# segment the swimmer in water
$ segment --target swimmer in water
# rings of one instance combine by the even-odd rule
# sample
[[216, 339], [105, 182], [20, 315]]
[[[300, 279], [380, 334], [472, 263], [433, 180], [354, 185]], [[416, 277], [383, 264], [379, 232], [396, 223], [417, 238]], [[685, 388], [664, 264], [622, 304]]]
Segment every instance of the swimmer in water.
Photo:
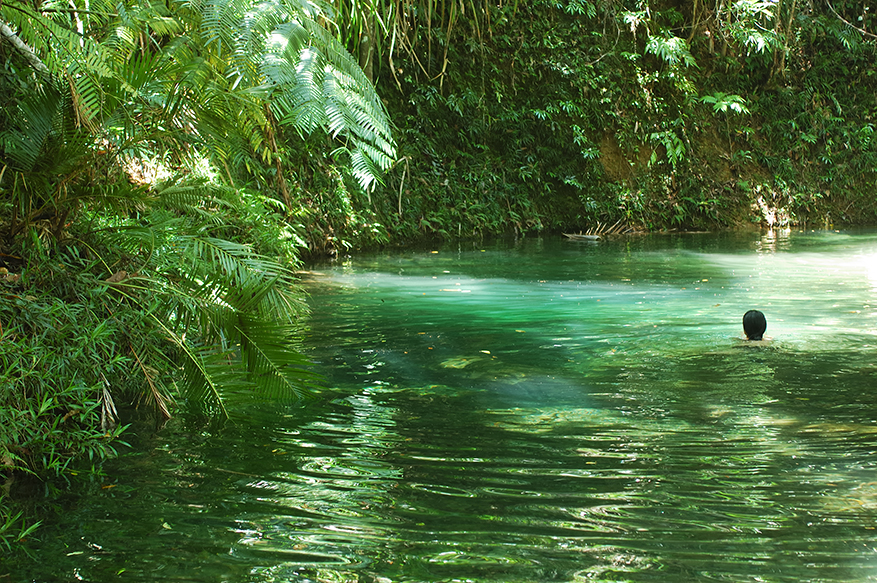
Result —
[[743, 324], [744, 332], [748, 340], [753, 341], [759, 341], [763, 340], [763, 335], [767, 326], [766, 319], [763, 313], [757, 310], [748, 310], [743, 317]]

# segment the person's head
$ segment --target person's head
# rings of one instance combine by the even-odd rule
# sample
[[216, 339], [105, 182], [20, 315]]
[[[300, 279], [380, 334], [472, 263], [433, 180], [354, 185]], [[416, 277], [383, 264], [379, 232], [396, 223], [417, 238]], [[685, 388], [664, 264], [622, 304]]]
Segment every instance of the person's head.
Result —
[[745, 313], [743, 317], [743, 328], [748, 340], [762, 340], [767, 325], [765, 317], [763, 313], [757, 310], [750, 310]]

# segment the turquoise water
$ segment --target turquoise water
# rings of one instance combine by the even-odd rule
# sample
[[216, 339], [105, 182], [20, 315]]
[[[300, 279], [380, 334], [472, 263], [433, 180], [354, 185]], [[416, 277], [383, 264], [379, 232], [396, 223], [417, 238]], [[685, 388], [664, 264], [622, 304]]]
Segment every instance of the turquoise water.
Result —
[[[13, 581], [393, 582], [402, 581], [874, 581], [877, 572], [877, 234], [822, 231], [704, 235], [654, 235], [591, 243], [548, 238], [508, 244], [468, 244], [355, 258], [314, 268], [306, 280], [313, 314], [303, 344], [326, 379], [325, 390], [304, 405], [284, 406], [238, 398], [234, 423], [213, 431], [175, 419], [161, 433], [140, 439], [132, 453], [107, 465], [108, 478], [42, 530], [30, 563], [6, 567]], [[762, 310], [768, 318], [767, 343], [743, 342], [741, 316], [750, 307]]]

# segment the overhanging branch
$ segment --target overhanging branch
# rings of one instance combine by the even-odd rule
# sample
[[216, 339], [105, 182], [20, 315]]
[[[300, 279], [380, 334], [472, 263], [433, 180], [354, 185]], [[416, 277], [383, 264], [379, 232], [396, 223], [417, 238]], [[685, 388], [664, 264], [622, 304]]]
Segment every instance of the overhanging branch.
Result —
[[831, 3], [830, 0], [826, 0], [828, 6], [837, 18], [847, 25], [863, 34], [864, 35], [873, 38], [877, 38], [877, 35], [876, 35], [854, 25], [850, 22], [842, 17], [834, 8]]
[[45, 64], [39, 58], [29, 46], [21, 40], [15, 32], [5, 23], [0, 20], [0, 37], [9, 42], [25, 59], [29, 63], [31, 67], [41, 73], [48, 75], [49, 71]]

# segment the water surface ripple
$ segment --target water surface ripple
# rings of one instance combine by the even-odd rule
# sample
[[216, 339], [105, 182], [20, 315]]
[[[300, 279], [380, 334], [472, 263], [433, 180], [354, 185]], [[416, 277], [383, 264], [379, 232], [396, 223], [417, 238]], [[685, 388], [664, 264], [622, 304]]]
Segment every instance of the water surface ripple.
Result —
[[[180, 582], [613, 581], [685, 581], [856, 582], [877, 580], [877, 302], [877, 233], [796, 233], [654, 236], [592, 244], [542, 240], [487, 247], [467, 246], [359, 258], [324, 267], [307, 283], [313, 314], [304, 344], [326, 379], [326, 390], [302, 407], [239, 399], [233, 423], [214, 431], [180, 420], [139, 444], [135, 451], [109, 465], [105, 483], [66, 512], [33, 543], [34, 564], [22, 566], [23, 580]], [[740, 317], [750, 307], [766, 312], [771, 341], [754, 346], [741, 340]]]

